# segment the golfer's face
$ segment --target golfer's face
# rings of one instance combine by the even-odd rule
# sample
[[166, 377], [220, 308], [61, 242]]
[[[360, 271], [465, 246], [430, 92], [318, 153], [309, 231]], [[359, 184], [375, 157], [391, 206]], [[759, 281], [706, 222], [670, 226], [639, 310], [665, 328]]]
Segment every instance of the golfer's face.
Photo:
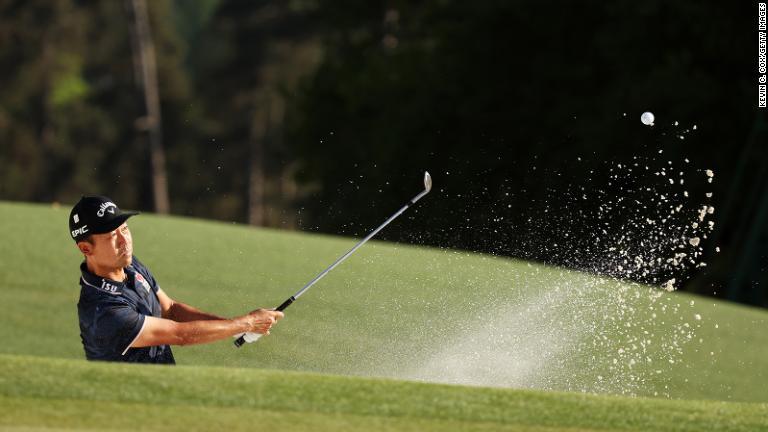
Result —
[[99, 264], [106, 267], [117, 268], [122, 268], [128, 266], [132, 261], [132, 236], [126, 223], [109, 233], [99, 234], [94, 234], [92, 237], [94, 242], [93, 251], [93, 259]]

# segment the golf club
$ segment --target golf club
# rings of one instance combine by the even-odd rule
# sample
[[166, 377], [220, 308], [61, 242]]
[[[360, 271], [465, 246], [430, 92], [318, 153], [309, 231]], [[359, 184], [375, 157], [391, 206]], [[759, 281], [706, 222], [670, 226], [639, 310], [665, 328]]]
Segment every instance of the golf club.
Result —
[[[409, 207], [414, 204], [431, 190], [432, 186], [432, 180], [429, 172], [424, 172], [424, 185], [425, 189], [409, 201], [393, 215], [359, 242], [351, 249], [339, 258], [332, 264], [308, 283], [294, 295], [290, 297], [274, 310], [283, 311], [312, 286], [334, 268], [342, 262], [392, 221], [405, 211]], [[236, 347], [240, 347], [245, 343], [251, 343], [256, 341], [263, 335], [258, 333], [244, 333], [237, 338], [234, 343]]]

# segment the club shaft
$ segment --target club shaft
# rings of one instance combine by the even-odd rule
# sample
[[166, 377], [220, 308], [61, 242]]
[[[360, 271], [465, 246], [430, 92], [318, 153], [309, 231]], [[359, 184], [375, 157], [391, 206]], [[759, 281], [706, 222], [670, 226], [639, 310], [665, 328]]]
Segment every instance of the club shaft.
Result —
[[[300, 296], [353, 253], [375, 235], [401, 214], [409, 207], [414, 204], [425, 195], [429, 192], [429, 188], [427, 188], [409, 201], [393, 215], [359, 242], [357, 244], [309, 282], [295, 294], [287, 299], [279, 306], [274, 310], [282, 311], [292, 304]], [[236, 348], [241, 346], [246, 342], [243, 334], [235, 342]]]
[[392, 221], [400, 215], [409, 207], [426, 194], [426, 190], [412, 199], [401, 208], [383, 223], [359, 242], [351, 249], [339, 258], [332, 264], [308, 283], [295, 294], [292, 296], [294, 300], [298, 298], [318, 281], [342, 262], [385, 227]]

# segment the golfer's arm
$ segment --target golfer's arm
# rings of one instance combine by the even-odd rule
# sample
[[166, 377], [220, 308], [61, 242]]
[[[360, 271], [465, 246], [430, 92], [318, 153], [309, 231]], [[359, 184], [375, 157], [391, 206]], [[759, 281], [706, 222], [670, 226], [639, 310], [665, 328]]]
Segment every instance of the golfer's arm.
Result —
[[156, 293], [161, 306], [163, 318], [178, 322], [202, 321], [207, 320], [226, 320], [226, 318], [204, 312], [184, 303], [178, 302], [172, 299], [161, 289]]
[[149, 316], [145, 316], [144, 326], [136, 339], [130, 346], [136, 348], [141, 347], [163, 345], [190, 345], [211, 342], [223, 339], [248, 331], [247, 323], [242, 319], [222, 320], [206, 320], [186, 322], [178, 322], [167, 319]]

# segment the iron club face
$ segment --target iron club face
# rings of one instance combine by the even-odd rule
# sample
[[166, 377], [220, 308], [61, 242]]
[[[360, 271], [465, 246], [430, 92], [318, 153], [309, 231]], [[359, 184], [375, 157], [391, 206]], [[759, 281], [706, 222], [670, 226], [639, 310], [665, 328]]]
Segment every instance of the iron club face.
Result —
[[424, 181], [425, 191], [429, 193], [432, 187], [432, 179], [429, 173], [425, 171], [424, 176]]

